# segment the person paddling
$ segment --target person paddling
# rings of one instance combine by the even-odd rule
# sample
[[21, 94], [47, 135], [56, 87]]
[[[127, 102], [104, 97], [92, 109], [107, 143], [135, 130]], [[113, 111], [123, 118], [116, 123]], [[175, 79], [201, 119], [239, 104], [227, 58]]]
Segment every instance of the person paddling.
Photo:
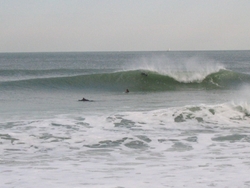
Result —
[[91, 101], [87, 99], [85, 99], [84, 97], [80, 100], [77, 101]]

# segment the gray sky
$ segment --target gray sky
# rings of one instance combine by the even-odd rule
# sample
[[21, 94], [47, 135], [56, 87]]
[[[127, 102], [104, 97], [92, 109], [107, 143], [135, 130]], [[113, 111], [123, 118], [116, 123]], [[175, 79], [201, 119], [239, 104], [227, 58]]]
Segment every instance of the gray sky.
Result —
[[250, 50], [250, 0], [0, 0], [0, 52], [39, 52], [72, 51], [118, 51], [173, 50]]

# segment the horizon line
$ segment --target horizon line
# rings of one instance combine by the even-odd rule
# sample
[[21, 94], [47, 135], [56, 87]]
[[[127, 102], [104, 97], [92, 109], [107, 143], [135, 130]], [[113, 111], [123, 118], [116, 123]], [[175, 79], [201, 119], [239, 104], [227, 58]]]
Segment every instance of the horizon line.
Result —
[[250, 49], [246, 50], [171, 50], [167, 49], [169, 50], [113, 50], [115, 51], [110, 50], [104, 51], [106, 50], [94, 51], [61, 51], [14, 51], [12, 52], [8, 51], [4, 52], [0, 52], [0, 54], [7, 53], [109, 53], [118, 52], [116, 53], [123, 52], [204, 52], [208, 51], [206, 52], [226, 51], [250, 51]]

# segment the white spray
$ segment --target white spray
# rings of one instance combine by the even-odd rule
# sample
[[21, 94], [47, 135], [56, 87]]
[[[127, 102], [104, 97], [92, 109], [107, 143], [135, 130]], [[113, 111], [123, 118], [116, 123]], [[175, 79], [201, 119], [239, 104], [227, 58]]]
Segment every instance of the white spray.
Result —
[[187, 83], [197, 82], [199, 83], [203, 81], [207, 76], [213, 73], [215, 73], [221, 70], [221, 69], [225, 69], [224, 66], [217, 62], [203, 58], [198, 57], [184, 58], [178, 58], [175, 60], [169, 58], [165, 56], [161, 56], [163, 57], [154, 57], [145, 59], [145, 58], [134, 61], [129, 67], [130, 70], [142, 70], [156, 72], [156, 73], [169, 76], [180, 82]]

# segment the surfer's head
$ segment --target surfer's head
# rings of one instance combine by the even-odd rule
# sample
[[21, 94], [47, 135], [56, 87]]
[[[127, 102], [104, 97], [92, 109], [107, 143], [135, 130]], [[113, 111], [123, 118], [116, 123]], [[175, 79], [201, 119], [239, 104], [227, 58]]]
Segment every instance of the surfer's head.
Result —
[[129, 93], [129, 91], [130, 90], [126, 89], [125, 93]]

